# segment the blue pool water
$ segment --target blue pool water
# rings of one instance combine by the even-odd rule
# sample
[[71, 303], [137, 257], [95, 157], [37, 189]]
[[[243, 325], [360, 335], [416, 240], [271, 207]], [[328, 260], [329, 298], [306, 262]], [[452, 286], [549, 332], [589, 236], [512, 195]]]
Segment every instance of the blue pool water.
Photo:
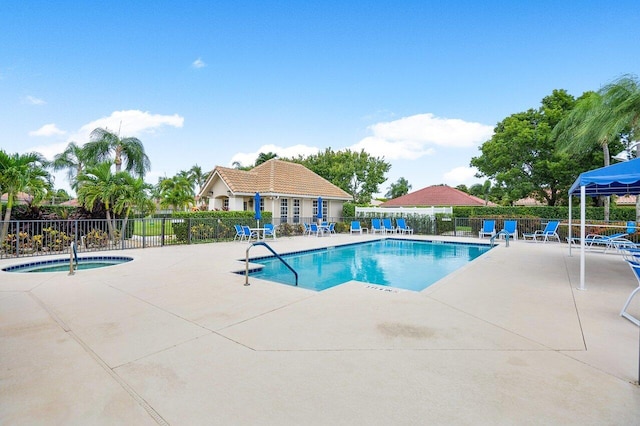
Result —
[[[10, 272], [32, 273], [35, 272], [69, 272], [70, 267], [68, 258], [44, 260], [23, 264], [10, 266], [3, 269], [3, 271]], [[128, 262], [134, 259], [130, 257], [120, 256], [92, 256], [88, 257], [79, 257], [76, 270], [82, 270], [106, 267]]]
[[[416, 291], [420, 291], [476, 258], [490, 249], [488, 245], [465, 244], [392, 239], [384, 239], [371, 242], [354, 244], [285, 255], [281, 255], [299, 275], [298, 286], [319, 291], [353, 280], [384, 286]], [[250, 262], [265, 265], [261, 270], [249, 273], [253, 277], [292, 285], [296, 282], [293, 273], [276, 258], [271, 257], [255, 258]]]

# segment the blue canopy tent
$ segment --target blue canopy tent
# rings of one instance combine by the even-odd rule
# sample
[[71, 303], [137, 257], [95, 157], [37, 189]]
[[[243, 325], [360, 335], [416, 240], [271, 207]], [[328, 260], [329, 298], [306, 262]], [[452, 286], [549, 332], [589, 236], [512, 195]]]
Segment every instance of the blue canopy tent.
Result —
[[640, 194], [640, 159], [635, 159], [630, 161], [616, 164], [582, 173], [576, 180], [569, 190], [569, 234], [570, 252], [571, 254], [572, 237], [571, 232], [572, 228], [571, 223], [572, 196], [580, 194], [580, 221], [580, 284], [579, 289], [585, 290], [585, 223], [586, 211], [585, 206], [586, 196], [615, 195], [623, 195], [630, 194], [635, 195]]
[[255, 218], [257, 222], [257, 228], [260, 228], [261, 210], [261, 197], [260, 195], [257, 191], [254, 197], [254, 200]]

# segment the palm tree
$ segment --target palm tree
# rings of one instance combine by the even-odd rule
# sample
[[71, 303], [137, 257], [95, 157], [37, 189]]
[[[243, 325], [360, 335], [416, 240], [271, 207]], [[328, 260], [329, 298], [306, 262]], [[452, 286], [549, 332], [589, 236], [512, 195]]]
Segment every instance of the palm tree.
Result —
[[176, 210], [185, 209], [194, 204], [194, 195], [191, 183], [186, 177], [178, 174], [172, 178], [166, 178], [159, 181], [158, 186], [160, 197], [160, 207], [165, 208], [171, 207]]
[[150, 161], [146, 154], [142, 143], [138, 138], [132, 137], [121, 138], [114, 133], [102, 128], [97, 128], [90, 134], [90, 142], [86, 143], [84, 147], [89, 155], [94, 161], [99, 162], [110, 159], [113, 152], [113, 162], [116, 167], [116, 173], [121, 171], [123, 162], [125, 166], [125, 170], [139, 177], [144, 177], [145, 173], [151, 169]]
[[[597, 143], [602, 147], [604, 156], [604, 165], [608, 166], [610, 162], [609, 143], [618, 142], [623, 135], [632, 140], [640, 134], [640, 84], [635, 76], [625, 75], [605, 86], [596, 93], [588, 92], [583, 95], [569, 115], [557, 125], [555, 131], [559, 136], [559, 140], [567, 150], [578, 152]], [[640, 222], [640, 197], [638, 197], [636, 205], [636, 218]], [[605, 220], [609, 220], [609, 203], [605, 201]]]
[[39, 202], [52, 187], [51, 178], [50, 174], [45, 169], [48, 165], [46, 160], [40, 153], [14, 154], [10, 155], [0, 149], [0, 194], [7, 193], [7, 204], [2, 229], [0, 233], [0, 242], [5, 241], [8, 233], [9, 221], [11, 217], [11, 211], [19, 192], [26, 192], [33, 196], [34, 202]]
[[387, 193], [385, 195], [386, 198], [397, 198], [404, 195], [408, 194], [408, 193], [412, 186], [404, 177], [400, 177], [396, 183], [392, 183], [389, 188]]
[[[604, 166], [610, 166], [610, 156], [609, 143], [619, 138], [619, 133], [609, 125], [609, 111], [602, 94], [595, 92], [585, 92], [577, 101], [575, 106], [564, 119], [559, 122], [554, 129], [552, 137], [556, 136], [561, 151], [576, 154], [588, 151], [595, 145], [600, 146], [603, 152]], [[606, 196], [604, 203], [604, 220], [608, 221], [610, 217], [610, 197]]]
[[52, 164], [54, 171], [68, 169], [67, 175], [71, 186], [75, 188], [76, 178], [82, 173], [84, 168], [91, 162], [91, 160], [86, 149], [78, 145], [74, 142], [70, 142], [62, 153], [56, 155]]
[[112, 162], [106, 161], [87, 167], [85, 171], [77, 177], [78, 181], [78, 201], [89, 210], [93, 210], [94, 206], [98, 203], [102, 203], [105, 207], [108, 230], [110, 239], [113, 240], [115, 233], [115, 217], [114, 206], [117, 202], [118, 196], [123, 190], [118, 174], [123, 172], [118, 172], [114, 175], [111, 170]]
[[151, 200], [149, 196], [149, 191], [152, 186], [144, 182], [142, 178], [135, 178], [126, 172], [121, 172], [116, 174], [116, 178], [120, 189], [114, 200], [113, 209], [115, 213], [120, 214], [124, 212], [124, 216], [121, 231], [124, 233], [130, 213], [135, 210], [137, 210], [146, 215], [155, 209], [155, 205]]

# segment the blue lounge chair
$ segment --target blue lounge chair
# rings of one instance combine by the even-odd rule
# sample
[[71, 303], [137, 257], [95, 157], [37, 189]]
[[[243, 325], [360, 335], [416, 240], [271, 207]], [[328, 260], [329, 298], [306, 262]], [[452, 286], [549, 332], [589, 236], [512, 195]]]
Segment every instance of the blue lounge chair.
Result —
[[264, 227], [264, 239], [265, 239], [270, 236], [271, 237], [272, 237], [274, 241], [276, 238], [276, 231], [273, 225], [274, 224], [265, 224]]
[[391, 218], [384, 218], [383, 220], [382, 218], [382, 223], [385, 230], [385, 233], [394, 233], [396, 230], [397, 229], [393, 227]]
[[373, 234], [378, 233], [384, 234], [385, 233], [385, 229], [380, 219], [372, 219], [372, 227], [371, 231]]
[[396, 221], [396, 229], [399, 233], [406, 234], [413, 234], [413, 229], [409, 227], [406, 223], [404, 218], [397, 218]]
[[350, 233], [357, 233], [362, 234], [363, 230], [359, 221], [352, 221], [351, 224], [350, 229]]
[[507, 233], [512, 240], [517, 240], [518, 236], [517, 227], [517, 221], [515, 220], [505, 220], [504, 224], [504, 228], [500, 231]]
[[335, 224], [336, 223], [333, 222], [329, 223], [328, 230], [330, 237], [331, 235], [332, 234], [336, 234], [335, 228]]
[[479, 232], [479, 238], [483, 238], [485, 236], [493, 237], [496, 233], [495, 228], [495, 220], [484, 220], [482, 229]]
[[555, 238], [560, 243], [560, 239], [557, 231], [560, 221], [549, 221], [543, 230], [538, 230], [533, 233], [522, 233], [524, 239], [531, 238], [533, 241], [538, 242], [538, 238], [545, 243], [551, 238]]

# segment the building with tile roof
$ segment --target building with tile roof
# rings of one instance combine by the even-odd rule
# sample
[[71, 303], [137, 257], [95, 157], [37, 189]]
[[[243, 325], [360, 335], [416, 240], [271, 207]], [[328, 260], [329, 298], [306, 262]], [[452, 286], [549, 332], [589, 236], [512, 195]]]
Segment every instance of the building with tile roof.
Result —
[[343, 202], [352, 201], [352, 196], [345, 191], [300, 164], [272, 158], [248, 171], [218, 166], [212, 171], [198, 196], [202, 199], [208, 199], [208, 210], [250, 211], [254, 209], [253, 203], [255, 194], [261, 193], [261, 210], [272, 212], [275, 221], [279, 218], [280, 222], [298, 223], [311, 221], [317, 213], [318, 197], [322, 197], [322, 212], [327, 220], [338, 220], [342, 215]]
[[[485, 206], [485, 201], [482, 199], [446, 185], [433, 185], [390, 200], [380, 205], [380, 207], [417, 207], [440, 206]], [[487, 205], [494, 206], [490, 201]]]

